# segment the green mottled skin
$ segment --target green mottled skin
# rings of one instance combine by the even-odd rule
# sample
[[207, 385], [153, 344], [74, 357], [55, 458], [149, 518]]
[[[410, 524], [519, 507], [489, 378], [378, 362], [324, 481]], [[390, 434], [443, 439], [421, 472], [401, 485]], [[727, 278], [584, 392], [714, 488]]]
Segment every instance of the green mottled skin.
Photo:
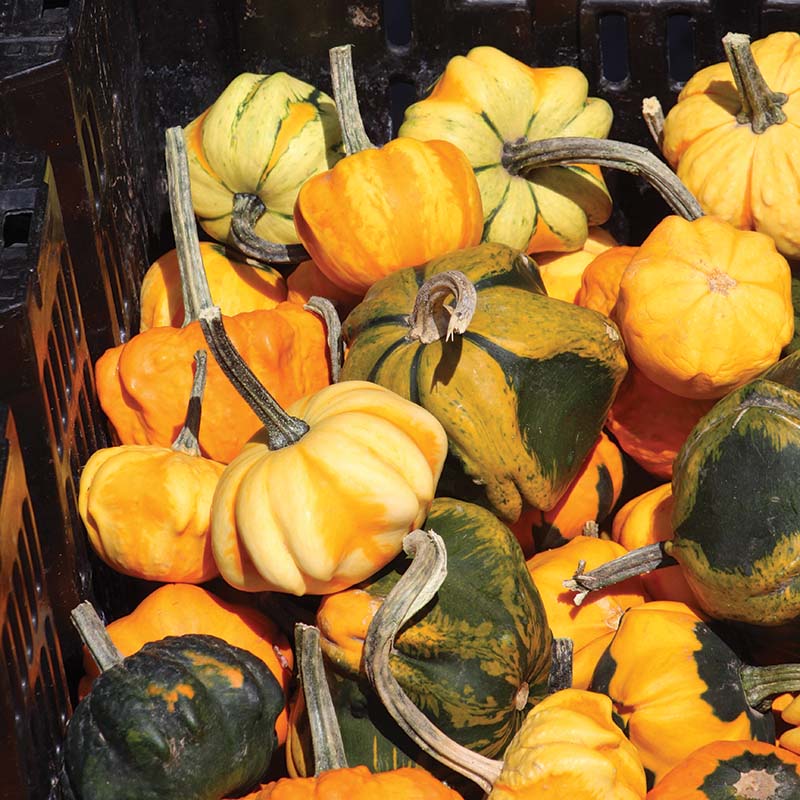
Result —
[[[372, 380], [424, 406], [443, 424], [448, 435], [451, 458], [443, 484], [459, 489], [462, 498], [487, 504], [505, 521], [516, 522], [524, 503], [548, 511], [559, 501], [596, 439], [627, 368], [620, 336], [611, 323], [597, 312], [547, 297], [535, 265], [518, 257], [518, 252], [499, 244], [485, 244], [436, 259], [419, 270], [401, 270], [376, 283], [342, 326], [349, 348], [341, 378]], [[419, 286], [427, 277], [449, 269], [462, 271], [477, 289], [477, 309], [466, 331], [449, 342], [436, 341], [427, 345], [408, 339], [408, 321]]]
[[[720, 759], [716, 768], [707, 775], [696, 790], [709, 800], [736, 800], [743, 797], [766, 798], [770, 800], [796, 800], [800, 795], [800, 778], [796, 765], [785, 762], [774, 753], [768, 754], [747, 752], [730, 758]], [[746, 787], [750, 790], [744, 795], [735, 792], [737, 788]]]

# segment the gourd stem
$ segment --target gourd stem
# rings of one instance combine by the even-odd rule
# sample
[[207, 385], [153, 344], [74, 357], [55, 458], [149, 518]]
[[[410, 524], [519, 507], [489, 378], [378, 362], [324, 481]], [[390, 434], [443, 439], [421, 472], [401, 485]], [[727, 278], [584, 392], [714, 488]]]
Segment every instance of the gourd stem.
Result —
[[766, 712], [770, 706], [770, 699], [782, 693], [800, 691], [800, 664], [784, 664], [780, 665], [759, 666], [743, 665], [740, 670], [740, 677], [746, 700], [751, 707]]
[[722, 41], [726, 56], [730, 66], [742, 106], [741, 110], [736, 119], [739, 124], [749, 124], [755, 134], [761, 134], [773, 124], [783, 124], [787, 119], [782, 107], [787, 101], [787, 95], [770, 89], [757, 65], [750, 46], [750, 39], [749, 35], [729, 32], [723, 37]]
[[70, 617], [84, 643], [88, 649], [101, 673], [123, 662], [122, 655], [111, 639], [103, 623], [90, 601], [83, 601], [71, 611]]
[[642, 116], [653, 139], [660, 151], [662, 149], [665, 119], [662, 106], [657, 97], [651, 96], [643, 99], [642, 104]]
[[223, 372], [264, 425], [267, 437], [267, 445], [270, 450], [277, 450], [297, 442], [308, 432], [309, 426], [302, 420], [286, 413], [261, 383], [238, 352], [226, 332], [219, 307], [213, 306], [202, 311], [199, 319], [200, 325], [210, 350]]
[[213, 304], [199, 246], [199, 241], [192, 203], [188, 161], [182, 127], [176, 126], [166, 130], [166, 162], [171, 219], [178, 259], [184, 310], [183, 328], [197, 320], [201, 311]]
[[588, 572], [584, 572], [586, 561], [579, 561], [578, 567], [571, 579], [563, 581], [563, 587], [576, 593], [574, 600], [575, 605], [580, 605], [589, 593], [614, 585], [632, 577], [660, 568], [677, 564], [676, 560], [666, 553], [664, 541], [635, 549]]
[[[477, 293], [473, 284], [462, 272], [453, 270], [436, 274], [424, 282], [418, 291], [412, 312], [408, 319], [409, 328], [408, 339], [428, 344], [443, 338], [447, 341], [452, 340], [455, 333], [462, 334], [466, 331], [476, 309]], [[452, 294], [456, 298], [453, 307], [444, 305], [444, 300]]]
[[548, 679], [548, 692], [552, 693], [572, 687], [573, 677], [573, 640], [569, 638], [553, 638], [551, 669]]
[[241, 253], [263, 264], [278, 268], [283, 275], [291, 270], [282, 268], [293, 267], [311, 258], [302, 244], [281, 244], [268, 241], [260, 237], [255, 231], [255, 225], [267, 209], [258, 195], [247, 193], [236, 193], [233, 199], [233, 208], [230, 235], [230, 241]]
[[195, 456], [200, 456], [200, 449], [198, 438], [202, 406], [202, 396], [206, 385], [207, 369], [207, 351], [199, 350], [194, 353], [195, 372], [185, 418], [184, 424], [171, 446], [173, 450]]
[[432, 599], [447, 575], [446, 552], [443, 540], [433, 531], [414, 530], [403, 539], [404, 550], [414, 560], [383, 602], [370, 623], [364, 643], [364, 663], [367, 677], [389, 713], [408, 736], [425, 751], [451, 769], [467, 777], [488, 793], [499, 775], [503, 763], [477, 754], [453, 741], [435, 726], [411, 701], [393, 676], [389, 663], [395, 638], [402, 626]]
[[538, 140], [530, 142], [524, 139], [504, 143], [502, 165], [513, 175], [520, 175], [524, 177], [539, 168], [570, 164], [591, 163], [632, 173], [643, 177], [659, 192], [675, 213], [691, 221], [703, 215], [701, 207], [689, 190], [679, 179], [675, 173], [646, 148], [627, 143], [587, 137], [565, 137]]
[[358, 105], [351, 53], [352, 45], [342, 45], [329, 50], [333, 94], [339, 120], [345, 152], [348, 156], [361, 151], [375, 148], [367, 136]]
[[343, 346], [341, 322], [337, 311], [331, 301], [326, 298], [318, 296], [311, 296], [303, 308], [317, 314], [322, 317], [326, 327], [331, 379], [332, 384], [338, 382], [343, 358]]
[[297, 622], [295, 629], [295, 642], [299, 672], [309, 723], [312, 741], [316, 777], [327, 770], [342, 769], [348, 767], [341, 733], [326, 676], [320, 643], [320, 633], [316, 627]]

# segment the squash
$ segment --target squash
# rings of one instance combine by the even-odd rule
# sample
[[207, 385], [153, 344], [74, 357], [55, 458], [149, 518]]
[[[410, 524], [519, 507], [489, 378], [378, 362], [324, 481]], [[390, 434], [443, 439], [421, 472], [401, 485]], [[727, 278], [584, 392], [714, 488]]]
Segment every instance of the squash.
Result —
[[611, 128], [612, 110], [604, 100], [587, 96], [588, 85], [585, 76], [575, 67], [532, 68], [493, 47], [479, 45], [463, 56], [452, 57], [428, 96], [407, 108], [398, 135], [427, 141], [446, 140], [465, 152], [478, 180], [483, 208], [483, 241], [501, 243], [515, 249], [533, 253], [544, 251], [572, 251], [582, 248], [590, 227], [602, 224], [610, 215], [612, 203], [598, 167], [579, 163], [546, 167], [524, 177], [509, 169], [504, 159], [507, 144], [556, 137], [605, 137]]
[[[434, 500], [424, 526], [437, 532], [448, 549], [448, 576], [438, 589], [437, 603], [403, 630], [397, 639], [390, 663], [394, 678], [414, 702], [442, 730], [459, 743], [485, 755], [494, 756], [503, 752], [532, 705], [546, 693], [552, 658], [552, 639], [540, 596], [530, 578], [521, 551], [509, 530], [486, 509], [447, 498]], [[364, 678], [363, 645], [369, 625], [383, 601], [408, 568], [408, 560], [401, 556], [382, 572], [355, 588], [325, 597], [316, 612], [322, 647], [333, 668], [351, 679]]]
[[211, 550], [210, 521], [212, 497], [225, 465], [201, 457], [197, 436], [200, 419], [200, 405], [206, 378], [206, 351], [195, 353], [196, 370], [184, 426], [170, 448], [148, 445], [124, 445], [99, 449], [92, 454], [81, 472], [79, 487], [78, 509], [92, 547], [102, 560], [118, 572], [145, 580], [202, 583], [219, 575]]
[[68, 800], [154, 800], [165, 797], [190, 796], [199, 800], [217, 800], [224, 795], [249, 788], [266, 772], [276, 746], [275, 720], [285, 701], [281, 687], [266, 665], [254, 655], [209, 635], [186, 635], [153, 641], [123, 660], [111, 645], [114, 661], [101, 664], [103, 670], [88, 696], [79, 703], [68, 723], [64, 745], [64, 784]]
[[354, 295], [342, 289], [330, 280], [310, 259], [298, 265], [286, 280], [287, 292], [287, 300], [300, 305], [305, 305], [314, 297], [323, 297], [329, 300], [335, 307], [340, 317], [344, 318], [362, 299], [360, 295]]
[[[272, 619], [254, 608], [238, 603], [228, 602], [202, 587], [179, 583], [159, 586], [142, 600], [131, 613], [108, 623], [106, 632], [124, 658], [138, 651], [147, 643], [171, 636], [198, 634], [215, 636], [231, 645], [248, 651], [262, 660], [279, 682], [285, 697], [285, 707], [291, 682], [294, 656], [289, 642]], [[85, 675], [79, 683], [79, 697], [85, 697], [99, 672], [88, 651], [84, 650], [84, 663]], [[281, 708], [275, 723], [278, 744], [282, 745], [287, 735], [288, 716], [286, 708]]]
[[[448, 434], [452, 476], [439, 492], [487, 505], [506, 522], [516, 522], [524, 504], [550, 511], [570, 485], [597, 438], [627, 365], [617, 329], [601, 314], [547, 297], [534, 264], [524, 255], [502, 244], [487, 243], [432, 260], [422, 269], [397, 272], [376, 283], [343, 323], [343, 334], [349, 347], [341, 378], [372, 380], [422, 405], [440, 420]], [[455, 294], [454, 306], [444, 305], [451, 292]]]
[[800, 695], [794, 695], [789, 692], [774, 698], [772, 704], [773, 711], [778, 713], [781, 725], [781, 729], [777, 744], [800, 757]]
[[398, 270], [413, 267], [451, 251], [476, 245], [480, 242], [483, 214], [479, 189], [468, 160], [457, 146], [445, 141], [423, 142], [402, 135], [376, 150], [367, 138], [357, 109], [349, 45], [330, 50], [332, 75], [347, 155], [329, 171], [310, 178], [300, 188], [294, 210], [294, 221], [301, 240], [316, 265], [332, 282], [351, 294], [362, 295], [376, 280]]
[[[203, 266], [207, 278], [212, 299], [227, 315], [231, 316], [248, 311], [273, 309], [287, 298], [287, 283], [278, 271], [265, 266], [256, 268], [217, 243], [201, 242], [200, 247]], [[173, 249], [153, 262], [145, 274], [140, 291], [140, 332], [156, 327], [164, 326], [181, 327], [185, 318], [183, 297], [177, 251]]]
[[519, 541], [528, 559], [537, 551], [557, 547], [584, 533], [587, 524], [600, 524], [608, 517], [620, 497], [625, 475], [625, 467], [621, 451], [602, 430], [596, 442], [585, 459], [579, 472], [553, 509], [546, 511], [535, 509], [524, 509], [518, 521], [509, 526]]
[[605, 250], [597, 255], [586, 267], [581, 276], [581, 285], [575, 298], [575, 302], [579, 305], [596, 310], [608, 316], [612, 316], [612, 312], [617, 300], [621, 277], [638, 248], [631, 246], [618, 245]]
[[647, 795], [647, 800], [713, 800], [724, 797], [732, 800], [754, 798], [788, 799], [800, 796], [800, 757], [780, 747], [758, 741], [744, 740], [711, 742], [695, 751], [669, 771], [664, 777]]
[[800, 34], [786, 31], [774, 33], [750, 45], [748, 36], [729, 33], [722, 40], [728, 61], [701, 69], [685, 84], [664, 122], [663, 151], [666, 158], [700, 202], [706, 213], [718, 216], [739, 228], [755, 230], [771, 237], [782, 254], [791, 258], [800, 257], [800, 238], [795, 221], [800, 211], [800, 183], [792, 166], [800, 137], [797, 132], [800, 109], [797, 98]]
[[[194, 261], [179, 256], [187, 293], [191, 299], [189, 313], [182, 328], [154, 327], [105, 352], [96, 362], [95, 371], [98, 399], [121, 444], [153, 444], [168, 448], [181, 426], [184, 415], [184, 399], [189, 393], [192, 371], [187, 367], [194, 352], [206, 346], [197, 317], [203, 309], [212, 306], [198, 247]], [[233, 340], [245, 354], [252, 369], [271, 388], [281, 403], [288, 403], [331, 382], [325, 328], [318, 315], [286, 301], [272, 310], [247, 312], [225, 320]], [[259, 428], [258, 416], [244, 402], [213, 360], [209, 364], [203, 416], [198, 435], [202, 455], [227, 464]], [[180, 129], [169, 129], [168, 134], [168, 162], [174, 229], [179, 252], [187, 236], [197, 237], [188, 196], [188, 174]]]
[[790, 267], [769, 236], [754, 231], [741, 231], [719, 218], [703, 217], [690, 221], [671, 214], [659, 223], [644, 241], [622, 275], [618, 298], [613, 312], [632, 362], [653, 382], [674, 394], [697, 399], [716, 399], [747, 382], [779, 359], [781, 350], [792, 338], [794, 325]]
[[615, 247], [617, 243], [611, 234], [601, 228], [595, 227], [589, 229], [586, 240], [580, 249], [568, 252], [544, 252], [536, 254], [535, 260], [548, 295], [567, 302], [577, 302], [577, 296], [581, 287], [583, 273], [597, 256]]
[[579, 607], [574, 604], [572, 594], [563, 587], [563, 580], [580, 560], [590, 569], [624, 553], [625, 549], [617, 543], [604, 539], [581, 535], [575, 537], [561, 547], [538, 553], [527, 561], [527, 568], [542, 600], [548, 623], [554, 636], [571, 640], [573, 648], [572, 671], [572, 688], [588, 689], [597, 662], [614, 635], [623, 614], [630, 607], [644, 603], [648, 599], [641, 578], [634, 577], [609, 589], [593, 593]]
[[329, 169], [342, 157], [341, 134], [333, 101], [324, 92], [283, 72], [268, 75], [243, 73], [234, 78], [209, 108], [188, 124], [184, 130], [191, 180], [192, 203], [201, 227], [213, 238], [223, 243], [229, 240], [234, 193], [256, 194], [267, 208], [254, 227], [256, 234], [265, 239], [286, 244], [299, 242], [292, 218], [293, 206], [300, 186], [311, 176]]

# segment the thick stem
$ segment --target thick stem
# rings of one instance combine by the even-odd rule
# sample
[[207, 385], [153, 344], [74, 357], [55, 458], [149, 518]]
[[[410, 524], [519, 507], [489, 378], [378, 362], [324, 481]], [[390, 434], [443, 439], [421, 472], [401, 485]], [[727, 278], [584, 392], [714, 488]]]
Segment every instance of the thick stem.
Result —
[[[455, 333], [462, 334], [466, 331], [476, 309], [477, 295], [474, 285], [461, 271], [447, 271], [435, 275], [424, 282], [418, 291], [412, 312], [408, 319], [409, 329], [408, 338], [425, 344], [429, 344], [443, 338], [447, 341], [452, 340]], [[444, 300], [451, 295], [455, 296], [455, 302], [453, 306], [444, 305]]]
[[351, 51], [353, 45], [344, 45], [329, 49], [329, 53], [333, 94], [341, 129], [345, 152], [348, 156], [361, 151], [375, 148], [367, 136], [359, 109], [354, 76]]
[[213, 306], [201, 312], [199, 322], [209, 348], [220, 367], [242, 397], [248, 404], [265, 426], [267, 437], [267, 445], [270, 450], [276, 450], [296, 443], [308, 432], [309, 427], [305, 421], [287, 414], [261, 383], [235, 348], [225, 330], [219, 307]]
[[206, 385], [207, 367], [207, 351], [199, 350], [194, 353], [194, 360], [196, 368], [186, 414], [184, 424], [171, 446], [173, 450], [195, 456], [200, 456], [200, 449], [198, 438], [202, 407], [202, 396]]
[[389, 663], [395, 638], [404, 624], [408, 621], [434, 597], [447, 575], [446, 552], [443, 540], [433, 531], [414, 530], [403, 541], [404, 550], [414, 560], [380, 606], [369, 626], [364, 645], [364, 665], [369, 680], [389, 713], [409, 737], [426, 752], [453, 770], [467, 777], [488, 793], [500, 773], [502, 763], [477, 754], [451, 740], [431, 722], [410, 700], [392, 674]]
[[337, 310], [328, 298], [317, 296], [312, 296], [303, 308], [321, 316], [326, 327], [330, 362], [331, 383], [338, 383], [343, 357], [343, 346], [341, 322]]
[[295, 629], [295, 643], [300, 679], [307, 711], [312, 741], [316, 776], [326, 771], [348, 767], [341, 733], [326, 676], [320, 642], [320, 633], [316, 627], [297, 622]]
[[771, 91], [755, 61], [750, 45], [750, 37], [744, 34], [728, 33], [721, 40], [730, 66], [742, 106], [737, 118], [737, 123], [750, 125], [754, 133], [760, 134], [773, 124], [783, 124], [787, 119], [782, 107], [788, 100], [787, 94]]
[[642, 116], [654, 141], [660, 150], [662, 149], [665, 119], [662, 106], [657, 97], [651, 96], [643, 99], [642, 104]]
[[[255, 225], [266, 211], [266, 207], [258, 195], [246, 193], [236, 193], [233, 199], [233, 208], [230, 235], [230, 241], [241, 253], [262, 263], [274, 267], [293, 267], [311, 258], [306, 249], [300, 244], [281, 244], [267, 241], [256, 234]], [[289, 270], [278, 270], [288, 274]]]
[[586, 137], [562, 137], [530, 142], [524, 139], [506, 143], [503, 150], [502, 165], [513, 175], [527, 176], [544, 167], [572, 164], [589, 163], [620, 170], [644, 177], [662, 196], [675, 213], [691, 221], [703, 215], [700, 205], [685, 185], [680, 181], [675, 173], [646, 148], [627, 143]]
[[785, 664], [781, 665], [758, 666], [743, 665], [740, 670], [740, 677], [746, 700], [750, 706], [761, 711], [769, 711], [771, 697], [788, 692], [796, 693], [800, 690], [800, 664]]
[[649, 572], [656, 569], [677, 564], [676, 560], [667, 554], [664, 548], [665, 542], [659, 542], [635, 549], [588, 572], [584, 572], [586, 561], [579, 561], [578, 567], [572, 578], [563, 582], [564, 587], [576, 593], [574, 600], [575, 605], [580, 605], [589, 593], [617, 584], [629, 578]]
[[573, 640], [569, 638], [553, 638], [551, 670], [548, 679], [548, 692], [553, 693], [573, 686]]
[[123, 662], [123, 656], [114, 644], [107, 632], [105, 626], [92, 605], [89, 601], [83, 601], [71, 611], [70, 618], [100, 671], [103, 672]]
[[191, 196], [191, 188], [185, 142], [182, 129], [177, 126], [166, 130], [166, 161], [171, 218], [178, 259], [184, 308], [184, 327], [197, 320], [201, 311], [213, 304], [199, 246], [199, 242]]

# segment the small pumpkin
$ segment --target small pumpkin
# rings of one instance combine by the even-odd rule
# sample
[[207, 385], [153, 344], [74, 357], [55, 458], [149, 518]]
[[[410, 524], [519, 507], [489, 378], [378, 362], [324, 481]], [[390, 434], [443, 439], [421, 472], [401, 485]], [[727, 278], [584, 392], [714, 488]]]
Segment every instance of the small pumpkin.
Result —
[[789, 800], [800, 795], [800, 757], [784, 748], [760, 741], [745, 740], [711, 742], [695, 751], [669, 771], [647, 795], [646, 800], [714, 800], [719, 797], [734, 800], [747, 800], [751, 798], [769, 798], [773, 800]]
[[466, 153], [479, 185], [483, 208], [483, 241], [496, 242], [530, 253], [545, 251], [573, 251], [582, 247], [591, 226], [601, 225], [610, 215], [612, 203], [598, 167], [579, 163], [544, 167], [525, 177], [510, 169], [504, 158], [507, 144], [561, 137], [606, 137], [612, 125], [612, 108], [603, 100], [587, 96], [589, 86], [584, 75], [574, 67], [533, 68], [493, 47], [479, 45], [463, 56], [452, 57], [428, 96], [407, 108], [398, 135], [427, 141], [444, 140], [454, 144]]
[[478, 244], [481, 234], [482, 209], [479, 189], [469, 163], [459, 148], [446, 141], [422, 142], [402, 135], [376, 150], [366, 137], [356, 104], [349, 45], [330, 50], [332, 74], [347, 156], [330, 170], [306, 181], [299, 191], [293, 217], [300, 238], [319, 269], [334, 283], [351, 294], [362, 295], [376, 280], [398, 270], [419, 265], [442, 254]]
[[615, 542], [595, 537], [579, 535], [560, 547], [535, 554], [527, 563], [527, 568], [542, 600], [550, 627], [555, 637], [571, 639], [573, 648], [572, 669], [572, 688], [587, 689], [598, 661], [614, 634], [625, 611], [630, 607], [644, 603], [648, 600], [641, 578], [635, 577], [589, 596], [577, 607], [572, 594], [563, 587], [564, 576], [570, 574], [578, 562], [584, 562], [588, 570], [625, 553], [625, 549]]
[[228, 794], [250, 788], [266, 771], [276, 746], [275, 720], [285, 701], [279, 682], [259, 658], [210, 635], [188, 635], [161, 639], [123, 659], [113, 652], [113, 665], [107, 662], [88, 696], [79, 703], [68, 723], [64, 745], [64, 786], [68, 799], [92, 800], [153, 800], [164, 797], [189, 796], [202, 800], [215, 800]]
[[631, 246], [620, 245], [612, 247], [598, 254], [586, 267], [581, 276], [581, 285], [575, 298], [575, 302], [579, 305], [599, 311], [607, 316], [611, 316], [618, 297], [620, 280], [625, 270], [638, 248]]
[[287, 293], [286, 300], [301, 305], [305, 305], [314, 297], [324, 297], [333, 304], [342, 319], [362, 300], [361, 295], [354, 295], [342, 289], [334, 283], [310, 260], [306, 260], [297, 266], [286, 279]]
[[184, 131], [189, 163], [193, 207], [202, 228], [219, 243], [229, 241], [234, 193], [256, 194], [267, 208], [255, 226], [255, 232], [264, 239], [287, 244], [299, 242], [292, 218], [293, 205], [300, 187], [309, 177], [328, 169], [342, 157], [341, 133], [334, 103], [324, 92], [281, 71], [270, 75], [243, 73], [234, 78], [209, 108], [188, 124]]
[[195, 355], [196, 369], [185, 424], [170, 448], [151, 445], [124, 445], [99, 449], [92, 454], [81, 472], [79, 487], [78, 509], [92, 547], [102, 560], [118, 572], [145, 580], [199, 583], [210, 580], [219, 574], [211, 549], [210, 524], [212, 497], [225, 465], [201, 456], [197, 436], [200, 418], [200, 405], [206, 377], [206, 351], [198, 351]]
[[[231, 316], [248, 311], [273, 309], [287, 298], [287, 283], [279, 272], [266, 266], [257, 268], [238, 258], [219, 243], [201, 242], [200, 247], [202, 261], [212, 299], [227, 315]], [[165, 326], [182, 327], [185, 317], [184, 304], [177, 250], [173, 249], [153, 262], [145, 274], [140, 291], [140, 332], [156, 327]]]
[[781, 725], [781, 729], [778, 741], [779, 745], [800, 757], [800, 695], [794, 695], [789, 692], [774, 698], [772, 705], [773, 711], [779, 714]]

